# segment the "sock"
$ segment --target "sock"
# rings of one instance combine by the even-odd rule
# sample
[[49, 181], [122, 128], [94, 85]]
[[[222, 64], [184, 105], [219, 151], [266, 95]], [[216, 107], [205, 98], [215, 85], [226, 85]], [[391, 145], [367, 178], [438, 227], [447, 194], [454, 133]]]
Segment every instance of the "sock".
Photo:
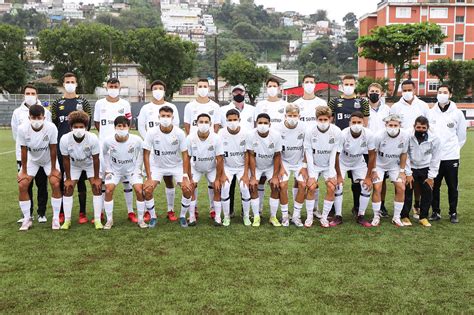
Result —
[[31, 202], [32, 201], [29, 200], [25, 201], [19, 201], [19, 205], [23, 215], [24, 219], [25, 220], [23, 221], [30, 220], [31, 216], [30, 214]]
[[143, 222], [145, 209], [145, 202], [136, 200], [136, 204], [137, 208], [138, 220], [139, 223]]
[[104, 206], [107, 219], [107, 221], [111, 221], [113, 218], [113, 211], [114, 201], [112, 200], [110, 201], [104, 201]]
[[419, 209], [420, 207], [420, 200], [415, 200], [414, 203], [414, 207]]
[[361, 187], [360, 183], [353, 183], [351, 184], [351, 188], [353, 195], [353, 204], [354, 208], [358, 209], [360, 205], [359, 203], [361, 191]]
[[105, 185], [105, 181], [102, 181], [101, 192], [102, 190], [102, 196], [101, 194], [102, 199], [102, 203], [101, 207], [105, 212], [105, 204], [104, 206], [105, 198], [105, 192], [106, 190]]
[[400, 219], [400, 215], [403, 208], [404, 202], [398, 202], [394, 201], [394, 212], [393, 219]]
[[343, 194], [343, 186], [341, 185], [337, 185], [336, 187], [334, 204], [336, 217], [337, 216], [342, 216], [342, 212]]
[[288, 218], [288, 204], [285, 205], [281, 204], [282, 219], [283, 218]]
[[150, 214], [151, 218], [156, 218], [155, 208], [154, 199], [154, 198], [153, 198], [149, 200], [145, 200], [145, 205], [146, 209]]
[[275, 199], [270, 197], [269, 201], [270, 205], [270, 216], [271, 218], [276, 217], [279, 204], [279, 199]]
[[102, 221], [101, 220], [101, 214], [103, 202], [102, 196], [93, 196], [93, 200], [94, 216], [94, 220], [98, 222]]
[[176, 188], [165, 188], [166, 197], [167, 201], [168, 208], [168, 212], [170, 211], [174, 211], [175, 190], [175, 189]]
[[127, 209], [128, 213], [133, 213], [133, 191], [132, 187], [129, 182], [124, 182], [122, 183]]
[[315, 200], [306, 199], [306, 208], [307, 216], [307, 220], [312, 221], [313, 221], [313, 217], [314, 211]]
[[319, 195], [320, 191], [318, 187], [315, 191], [314, 206], [314, 210], [319, 211]]
[[[221, 190], [221, 206], [224, 213], [224, 217], [230, 213], [230, 198], [229, 194], [230, 186], [229, 182], [226, 182], [223, 186]], [[216, 218], [218, 214], [218, 210], [216, 206]], [[217, 202], [214, 202], [215, 206], [217, 205]]]
[[186, 214], [189, 209], [191, 201], [191, 198], [185, 198], [183, 195], [181, 201], [181, 206], [180, 217], [185, 218], [186, 216]]
[[298, 192], [298, 188], [293, 187], [292, 190], [293, 203], [295, 203], [296, 196]]
[[62, 203], [63, 201], [63, 208], [64, 212], [65, 220], [71, 220], [72, 209], [73, 205], [73, 197], [71, 196], [63, 196]]
[[301, 215], [301, 210], [303, 206], [304, 205], [300, 203], [296, 201], [295, 200], [294, 204], [293, 219], [300, 219]]
[[197, 188], [196, 186], [194, 195], [195, 199], [195, 208], [199, 207], [198, 206], [198, 186]]
[[255, 217], [259, 216], [259, 198], [255, 198], [257, 199], [251, 199], [250, 203], [252, 210], [254, 218]]
[[385, 200], [381, 200], [381, 207], [385, 207]]
[[370, 191], [366, 190], [361, 183], [361, 189], [359, 203], [359, 208], [358, 215], [361, 216], [361, 215], [364, 216], [370, 200]]
[[248, 187], [244, 186], [242, 182], [240, 182], [240, 187], [242, 203], [243, 212], [243, 216], [245, 217], [249, 217], [250, 208], [250, 204], [251, 200], [250, 193]]
[[210, 204], [210, 208], [215, 210], [214, 207], [214, 191], [212, 186], [208, 186], [208, 195]]
[[189, 209], [189, 221], [192, 222], [196, 221], [195, 212], [196, 202], [197, 201], [193, 200], [190, 202]]
[[[221, 214], [223, 209], [222, 206], [221, 201], [214, 201], [214, 206], [216, 214], [216, 219], [218, 216], [219, 213], [219, 219], [221, 218]], [[224, 210], [224, 218], [230, 218], [230, 205], [226, 212], [226, 210]]]
[[328, 216], [328, 215], [332, 207], [335, 202], [335, 201], [324, 200], [323, 207], [323, 214], [322, 219], [323, 217], [326, 221]]
[[374, 218], [380, 218], [380, 214], [381, 202], [372, 202], [372, 206], [373, 210]]
[[59, 220], [59, 215], [61, 207], [62, 202], [62, 198], [56, 198], [52, 197], [51, 199], [51, 203], [53, 211], [53, 220]]
[[260, 184], [258, 186], [259, 207], [259, 211], [262, 212], [263, 212], [264, 197], [265, 193], [265, 186]]

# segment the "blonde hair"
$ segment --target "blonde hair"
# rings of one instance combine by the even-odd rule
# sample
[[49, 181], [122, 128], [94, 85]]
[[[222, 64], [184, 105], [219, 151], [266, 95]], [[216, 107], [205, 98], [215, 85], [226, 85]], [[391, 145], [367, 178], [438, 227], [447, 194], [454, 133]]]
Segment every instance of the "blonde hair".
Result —
[[327, 106], [318, 106], [316, 110], [316, 116], [317, 118], [321, 116], [326, 116], [330, 118], [331, 116], [332, 118], [332, 110]]
[[287, 105], [285, 109], [285, 113], [293, 113], [295, 112], [299, 114], [300, 113], [300, 109], [298, 105], [291, 103]]
[[369, 91], [372, 87], [378, 88], [382, 93], [384, 91], [382, 85], [376, 82], [374, 82], [370, 84], [368, 88]]

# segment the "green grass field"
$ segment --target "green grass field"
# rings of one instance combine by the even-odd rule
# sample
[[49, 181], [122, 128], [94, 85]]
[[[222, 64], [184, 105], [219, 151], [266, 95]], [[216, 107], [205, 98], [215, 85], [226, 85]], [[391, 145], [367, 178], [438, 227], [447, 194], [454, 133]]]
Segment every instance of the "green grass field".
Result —
[[[79, 226], [76, 222], [78, 211], [77, 200], [73, 212], [74, 225], [70, 231], [52, 231], [50, 223], [51, 209], [48, 209], [48, 224], [35, 224], [27, 233], [18, 232], [17, 220], [20, 214], [17, 198], [15, 154], [11, 152], [14, 148], [10, 130], [0, 130], [0, 163], [3, 167], [0, 177], [1, 210], [0, 237], [0, 313], [291, 313], [474, 313], [474, 272], [473, 211], [474, 133], [468, 133], [468, 141], [463, 150], [460, 177], [459, 225], [452, 225], [447, 219], [446, 187], [443, 187], [442, 220], [429, 229], [417, 225], [407, 228], [396, 228], [385, 218], [379, 228], [365, 229], [355, 224], [350, 215], [351, 201], [350, 186], [346, 185], [344, 208], [345, 223], [338, 228], [323, 229], [318, 226], [309, 229], [273, 228], [266, 222], [259, 228], [244, 227], [239, 217], [234, 218], [229, 228], [215, 228], [204, 214], [208, 204], [206, 187], [201, 183], [199, 200], [201, 217], [196, 228], [183, 229], [165, 220], [165, 199], [163, 186], [155, 198], [159, 215], [159, 224], [155, 230], [141, 230], [127, 221], [122, 193], [116, 194], [115, 225], [111, 231], [96, 231], [91, 224]], [[88, 210], [92, 215], [92, 201], [89, 193]], [[393, 186], [386, 200], [392, 200]], [[392, 213], [392, 202], [387, 202], [388, 209]], [[264, 216], [268, 219], [268, 200]]]

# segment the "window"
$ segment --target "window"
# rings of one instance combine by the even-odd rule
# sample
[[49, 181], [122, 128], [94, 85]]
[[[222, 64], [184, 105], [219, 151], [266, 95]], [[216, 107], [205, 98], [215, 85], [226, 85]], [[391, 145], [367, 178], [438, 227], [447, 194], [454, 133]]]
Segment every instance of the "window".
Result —
[[462, 34], [456, 34], [455, 37], [455, 41], [463, 41], [464, 39], [464, 35]]
[[428, 14], [428, 9], [426, 8], [422, 8], [421, 11], [421, 16], [427, 16]]
[[456, 16], [456, 23], [464, 23], [464, 16]]
[[426, 52], [426, 45], [422, 45], [421, 47], [420, 45], [420, 52]]
[[409, 7], [397, 7], [396, 10], [396, 18], [411, 18], [411, 8]]
[[425, 83], [424, 82], [420, 82], [419, 85], [419, 89], [425, 89]]
[[430, 55], [446, 55], [446, 45], [442, 44], [441, 46], [430, 46], [430, 50], [429, 51]]
[[465, 3], [465, 0], [456, 0], [456, 3]]
[[418, 69], [421, 71], [426, 71], [427, 68], [426, 65], [419, 65]]
[[448, 26], [444, 25], [440, 26], [443, 33], [443, 34], [447, 36], [448, 34]]
[[181, 87], [179, 94], [182, 95], [193, 95], [195, 94], [194, 90], [194, 86], [185, 86]]
[[463, 60], [463, 53], [455, 53], [454, 56], [454, 60]]
[[448, 9], [446, 8], [430, 8], [430, 18], [444, 19], [448, 18]]
[[440, 86], [439, 82], [435, 81], [429, 81], [428, 84], [428, 91], [431, 92], [436, 92], [438, 88], [439, 84]]

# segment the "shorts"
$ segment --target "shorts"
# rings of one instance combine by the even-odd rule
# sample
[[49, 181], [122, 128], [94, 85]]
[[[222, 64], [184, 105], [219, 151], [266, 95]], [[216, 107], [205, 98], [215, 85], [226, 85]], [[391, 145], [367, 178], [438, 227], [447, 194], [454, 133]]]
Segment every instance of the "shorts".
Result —
[[303, 182], [304, 180], [303, 176], [300, 173], [300, 172], [303, 167], [303, 165], [301, 164], [294, 166], [288, 164], [284, 162], [283, 161], [283, 166], [287, 174], [281, 177], [281, 181], [285, 182], [288, 181], [291, 176], [291, 173], [293, 173], [296, 181]]
[[230, 183], [235, 175], [236, 177], [239, 182], [242, 178], [244, 173], [244, 169], [232, 168], [225, 168], [224, 166], [224, 171], [227, 178], [229, 178], [228, 179]]
[[322, 176], [326, 182], [329, 178], [335, 178], [336, 176], [336, 174], [334, 172], [329, 169], [321, 169], [315, 168], [315, 172], [314, 174], [310, 174], [309, 177], [314, 178], [317, 180]]
[[[93, 166], [91, 166], [87, 168], [77, 168], [71, 165], [70, 170], [71, 176], [71, 180], [79, 180], [83, 171], [86, 173], [87, 178], [93, 178], [94, 176], [94, 171]], [[66, 177], [65, 175], [64, 178]]]
[[129, 182], [132, 186], [138, 184], [142, 184], [143, 182], [143, 178], [141, 174], [142, 173], [134, 173], [126, 175], [110, 173], [107, 173], [105, 177], [105, 185], [111, 184], [118, 185], [118, 183], [123, 182]]
[[209, 172], [203, 173], [205, 172], [199, 172], [192, 168], [192, 173], [193, 181], [194, 183], [198, 183], [204, 174], [207, 179], [208, 183], [213, 183], [216, 179], [216, 169], [214, 169]]
[[151, 179], [154, 181], [162, 182], [164, 176], [172, 176], [174, 179], [176, 183], [181, 183], [183, 178], [183, 169], [182, 167], [178, 167], [167, 169], [162, 169], [155, 167], [151, 166]]
[[274, 172], [273, 165], [272, 167], [265, 170], [261, 170], [256, 168], [256, 178], [259, 182], [261, 178], [264, 177], [265, 177], [267, 182], [268, 181], [273, 177], [273, 170]]
[[[30, 161], [27, 161], [27, 175], [30, 176], [35, 177], [40, 167], [42, 167], [47, 177], [48, 175], [48, 178], [51, 174], [51, 163], [47, 163], [46, 165], [39, 165], [34, 162]], [[59, 169], [59, 164], [56, 160], [56, 169], [60, 170]], [[19, 172], [24, 168], [22, 167], [21, 167]]]
[[366, 165], [364, 164], [365, 165], [360, 165], [354, 168], [346, 168], [342, 165], [340, 165], [341, 174], [343, 179], [345, 179], [346, 174], [349, 170], [351, 173], [351, 178], [353, 182], [358, 182], [356, 181], [364, 180], [367, 175], [367, 171], [368, 169]]
[[378, 183], [383, 182], [387, 175], [391, 182], [401, 182], [401, 180], [399, 177], [400, 171], [399, 169], [391, 170], [385, 170], [378, 167], [376, 167], [377, 174], [379, 178], [378, 180], [374, 181], [374, 183]]

